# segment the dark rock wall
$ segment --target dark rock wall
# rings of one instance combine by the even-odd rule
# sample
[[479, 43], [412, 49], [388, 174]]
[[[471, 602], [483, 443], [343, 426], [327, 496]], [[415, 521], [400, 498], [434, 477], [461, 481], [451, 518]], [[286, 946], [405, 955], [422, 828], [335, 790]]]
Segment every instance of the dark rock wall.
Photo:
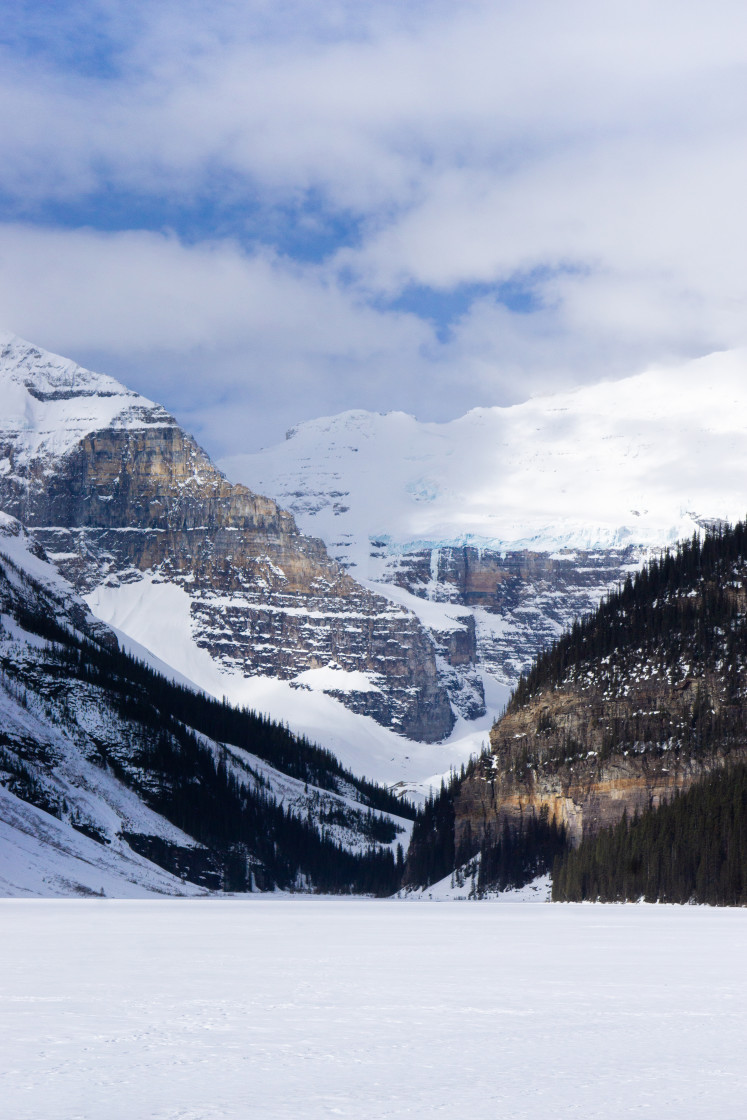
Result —
[[747, 710], [724, 708], [720, 714], [732, 731], [716, 749], [700, 749], [688, 741], [695, 706], [703, 688], [718, 712], [718, 685], [711, 679], [685, 681], [675, 686], [666, 680], [653, 676], [615, 696], [603, 693], [592, 684], [587, 688], [564, 688], [543, 693], [519, 709], [511, 709], [493, 728], [490, 739], [491, 754], [480, 762], [475, 773], [463, 783], [456, 804], [456, 844], [468, 830], [479, 839], [489, 825], [494, 836], [499, 835], [505, 820], [512, 825], [546, 807], [550, 817], [565, 825], [573, 843], [622, 818], [658, 804], [729, 762], [747, 759]]

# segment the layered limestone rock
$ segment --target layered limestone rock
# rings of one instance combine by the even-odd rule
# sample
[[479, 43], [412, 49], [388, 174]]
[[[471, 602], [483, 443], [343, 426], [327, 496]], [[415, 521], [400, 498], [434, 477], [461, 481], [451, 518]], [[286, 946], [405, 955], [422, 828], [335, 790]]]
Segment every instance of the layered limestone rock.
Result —
[[219, 666], [251, 676], [261, 674], [291, 680], [306, 670], [334, 664], [341, 679], [353, 682], [334, 692], [347, 706], [416, 739], [435, 742], [448, 734], [455, 720], [437, 670], [435, 646], [412, 613], [363, 589], [328, 555], [322, 541], [301, 535], [291, 514], [245, 487], [231, 484], [164, 410], [107, 379], [15, 340], [6, 340], [0, 351], [0, 374], [9, 404], [0, 421], [0, 507], [23, 522], [68, 579], [84, 594], [144, 579], [175, 584], [189, 595], [191, 637]]
[[[609, 825], [671, 798], [676, 790], [684, 790], [714, 769], [747, 757], [747, 714], [740, 706], [726, 705], [719, 699], [720, 685], [712, 674], [686, 679], [673, 686], [665, 677], [645, 673], [614, 696], [589, 681], [586, 687], [562, 688], [542, 692], [520, 707], [513, 708], [492, 728], [489, 753], [461, 787], [456, 806], [456, 841], [478, 843], [489, 829], [493, 838], [499, 837], [506, 821], [513, 829], [528, 816], [539, 816], [543, 811], [565, 825], [572, 843]], [[720, 749], [701, 749], [692, 729], [704, 708], [715, 717], [719, 716], [733, 731]]]
[[563, 549], [553, 553], [522, 550], [502, 552], [473, 546], [443, 547], [402, 554], [387, 564], [386, 578], [418, 597], [457, 605], [473, 610], [476, 627], [475, 659], [501, 682], [513, 685], [524, 670], [576, 619], [594, 610], [603, 596], [639, 567], [650, 551], [637, 546], [602, 550]]

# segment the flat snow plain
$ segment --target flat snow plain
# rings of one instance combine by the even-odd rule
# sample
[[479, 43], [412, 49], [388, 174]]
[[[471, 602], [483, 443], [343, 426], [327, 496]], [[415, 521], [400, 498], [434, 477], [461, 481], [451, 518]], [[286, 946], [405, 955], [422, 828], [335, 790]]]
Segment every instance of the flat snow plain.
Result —
[[183, 901], [11, 900], [0, 901], [0, 933], [3, 947], [0, 1112], [11, 1120], [223, 1120], [227, 1118], [481, 1118], [568, 1117], [736, 1118], [743, 1116], [747, 1090], [744, 1042], [747, 1037], [747, 911], [645, 906], [579, 906], [439, 902], [208, 899]]

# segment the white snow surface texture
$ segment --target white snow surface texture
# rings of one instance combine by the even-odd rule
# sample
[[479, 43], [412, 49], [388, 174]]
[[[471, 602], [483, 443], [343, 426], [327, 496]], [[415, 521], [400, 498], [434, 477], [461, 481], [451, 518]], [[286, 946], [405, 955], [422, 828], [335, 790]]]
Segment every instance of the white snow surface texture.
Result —
[[654, 1117], [658, 1120], [735, 1120], [743, 1115], [747, 1091], [744, 1039], [747, 1035], [746, 911], [689, 907], [301, 901], [4, 901], [0, 902], [4, 966], [0, 973], [0, 1096], [3, 1115], [16, 1120], [322, 1120], [337, 1116], [357, 1120], [466, 1120]]
[[370, 556], [372, 541], [383, 542], [385, 554], [466, 543], [496, 550], [602, 549], [633, 544], [660, 547], [692, 534], [699, 518], [737, 520], [747, 513], [747, 352], [733, 351], [714, 354], [675, 368], [652, 368], [628, 378], [537, 398], [511, 407], [477, 408], [449, 423], [423, 423], [401, 412], [380, 414], [356, 410], [301, 424], [280, 444], [255, 453], [226, 457], [220, 465], [232, 477], [274, 498], [293, 511], [301, 528], [324, 539], [336, 559], [354, 563], [356, 578], [380, 578], [386, 560]]

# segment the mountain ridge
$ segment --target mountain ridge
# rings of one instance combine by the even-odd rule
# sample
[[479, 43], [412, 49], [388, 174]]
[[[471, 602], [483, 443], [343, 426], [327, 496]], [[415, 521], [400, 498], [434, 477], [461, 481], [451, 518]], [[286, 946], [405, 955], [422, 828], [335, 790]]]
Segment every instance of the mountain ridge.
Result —
[[520, 681], [505, 714], [491, 732], [490, 749], [461, 786], [455, 801], [455, 837], [457, 846], [469, 835], [479, 841], [489, 828], [497, 839], [505, 824], [516, 830], [523, 819], [544, 815], [564, 826], [574, 846], [628, 816], [659, 806], [711, 774], [747, 760], [747, 664], [744, 653], [747, 612], [747, 525], [743, 524], [686, 543], [644, 569], [548, 650]]
[[[93, 374], [21, 341], [4, 339], [0, 377], [10, 389], [0, 425], [0, 508], [19, 518], [62, 571], [109, 622], [118, 616], [118, 599], [128, 599], [127, 626], [136, 641], [146, 634], [157, 643], [152, 652], [167, 663], [178, 660], [185, 644], [194, 650], [190, 668], [203, 676], [194, 683], [225, 693], [242, 703], [242, 682], [274, 676], [313, 690], [317, 682], [302, 675], [333, 665], [338, 670], [334, 688], [320, 688], [345, 706], [415, 739], [441, 741], [453, 727], [454, 717], [439, 677], [432, 643], [412, 613], [365, 590], [329, 557], [322, 542], [299, 533], [292, 515], [244, 486], [231, 484], [165, 410], [103, 375]], [[176, 646], [153, 633], [148, 612], [158, 584], [180, 589], [181, 629]], [[139, 586], [139, 602], [132, 600], [132, 585]]]
[[[400, 411], [383, 414], [354, 410], [296, 425], [283, 443], [252, 453], [225, 457], [220, 464], [234, 476], [269, 493], [293, 512], [301, 528], [324, 539], [330, 553], [367, 588], [413, 610], [431, 634], [448, 678], [452, 704], [467, 721], [481, 717], [481, 680], [494, 679], [506, 692], [557, 637], [663, 548], [719, 523], [738, 520], [747, 508], [743, 480], [747, 475], [747, 353], [716, 353], [676, 368], [654, 368], [627, 378], [540, 397], [506, 408], [476, 408], [454, 421], [428, 424]], [[471, 651], [461, 662], [453, 647]]]
[[399, 818], [407, 810], [393, 795], [348, 773], [330, 753], [251, 713], [239, 711], [171, 681], [121, 651], [114, 635], [92, 614], [16, 522], [4, 515], [0, 524], [0, 830], [3, 836], [0, 879], [4, 893], [179, 894], [231, 889], [378, 890], [397, 884], [396, 842], [406, 848], [409, 823]]

